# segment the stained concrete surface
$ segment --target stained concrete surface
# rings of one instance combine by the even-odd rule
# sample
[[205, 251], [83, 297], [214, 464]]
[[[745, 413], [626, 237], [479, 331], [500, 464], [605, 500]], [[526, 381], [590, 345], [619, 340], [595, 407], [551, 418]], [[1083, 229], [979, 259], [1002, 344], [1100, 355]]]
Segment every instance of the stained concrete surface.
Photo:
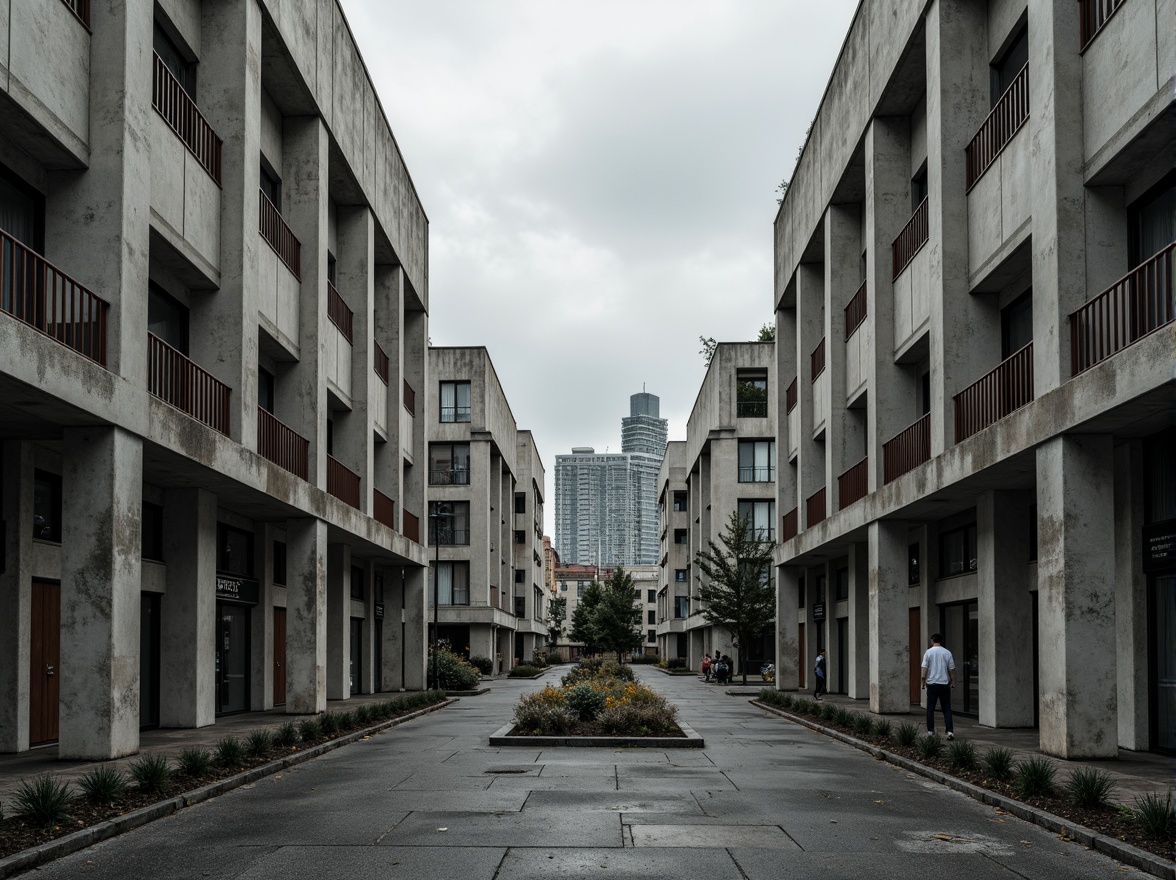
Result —
[[997, 880], [1108, 877], [1142, 878], [1146, 875], [850, 748], [697, 682], [641, 670], [638, 675], [671, 699], [708, 744], [701, 752], [643, 750], [490, 748], [486, 738], [509, 718], [517, 696], [558, 678], [559, 667], [537, 682], [496, 682], [491, 693], [456, 704], [45, 866], [38, 878], [257, 878], [303, 876], [351, 878], [513, 878], [594, 877], [818, 878], [952, 876]]

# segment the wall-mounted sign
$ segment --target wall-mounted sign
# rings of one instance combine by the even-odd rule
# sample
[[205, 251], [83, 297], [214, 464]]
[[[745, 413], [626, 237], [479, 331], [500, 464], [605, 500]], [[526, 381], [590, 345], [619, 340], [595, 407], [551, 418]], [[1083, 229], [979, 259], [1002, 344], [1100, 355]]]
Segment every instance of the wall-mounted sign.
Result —
[[813, 603], [813, 617], [814, 621], [825, 621], [825, 603]]
[[1176, 567], [1176, 520], [1169, 520], [1143, 527], [1143, 571], [1150, 572]]
[[244, 578], [239, 576], [218, 574], [216, 580], [216, 597], [221, 600], [250, 605], [257, 605], [259, 601], [259, 583], [256, 579]]
[[374, 605], [374, 611], [375, 619], [384, 619], [384, 603], [380, 602], [376, 602]]

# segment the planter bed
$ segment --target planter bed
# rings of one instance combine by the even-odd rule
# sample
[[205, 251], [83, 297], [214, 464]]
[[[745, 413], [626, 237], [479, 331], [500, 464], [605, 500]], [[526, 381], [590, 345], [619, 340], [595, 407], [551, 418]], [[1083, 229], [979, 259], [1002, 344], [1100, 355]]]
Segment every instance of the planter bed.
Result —
[[705, 747], [704, 739], [685, 723], [678, 722], [676, 726], [680, 732], [677, 736], [640, 737], [636, 736], [610, 736], [587, 734], [553, 735], [555, 736], [515, 734], [516, 725], [511, 723], [504, 726], [490, 736], [489, 745], [496, 746], [557, 747], [625, 748], [650, 748], [665, 749], [692, 748], [699, 749]]

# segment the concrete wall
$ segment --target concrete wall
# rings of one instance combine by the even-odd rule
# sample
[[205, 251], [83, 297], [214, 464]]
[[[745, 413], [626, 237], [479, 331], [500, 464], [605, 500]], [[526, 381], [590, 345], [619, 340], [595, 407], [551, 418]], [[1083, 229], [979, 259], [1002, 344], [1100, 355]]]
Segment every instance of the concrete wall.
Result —
[[931, 270], [932, 250], [929, 241], [914, 257], [893, 283], [893, 337], [895, 345], [894, 352], [896, 359], [927, 331], [931, 307]]
[[1005, 147], [985, 173], [968, 193], [968, 231], [969, 275], [974, 277], [978, 276], [985, 264], [1014, 238], [1019, 238], [1031, 218], [1029, 153], [1031, 141], [1028, 121]]

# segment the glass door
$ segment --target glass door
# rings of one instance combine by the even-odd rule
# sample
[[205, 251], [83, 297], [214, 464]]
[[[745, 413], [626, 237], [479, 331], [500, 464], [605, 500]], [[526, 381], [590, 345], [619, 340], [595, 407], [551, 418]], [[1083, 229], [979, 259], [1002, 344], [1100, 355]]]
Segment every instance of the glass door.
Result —
[[350, 674], [349, 693], [353, 695], [361, 693], [362, 682], [363, 652], [362, 647], [363, 619], [357, 618], [350, 618]]
[[955, 676], [956, 687], [953, 696], [953, 710], [967, 715], [978, 714], [979, 696], [978, 629], [978, 604], [975, 600], [941, 607], [941, 632], [943, 636], [943, 646], [951, 651], [956, 665]]
[[1156, 729], [1155, 748], [1168, 752], [1176, 752], [1176, 574], [1165, 574], [1154, 577], [1155, 663], [1155, 725]]
[[160, 594], [144, 593], [141, 596], [140, 642], [140, 729], [159, 727], [160, 691]]
[[216, 652], [217, 714], [225, 714], [247, 711], [249, 704], [250, 608], [243, 606], [217, 603], [217, 621], [215, 630]]

